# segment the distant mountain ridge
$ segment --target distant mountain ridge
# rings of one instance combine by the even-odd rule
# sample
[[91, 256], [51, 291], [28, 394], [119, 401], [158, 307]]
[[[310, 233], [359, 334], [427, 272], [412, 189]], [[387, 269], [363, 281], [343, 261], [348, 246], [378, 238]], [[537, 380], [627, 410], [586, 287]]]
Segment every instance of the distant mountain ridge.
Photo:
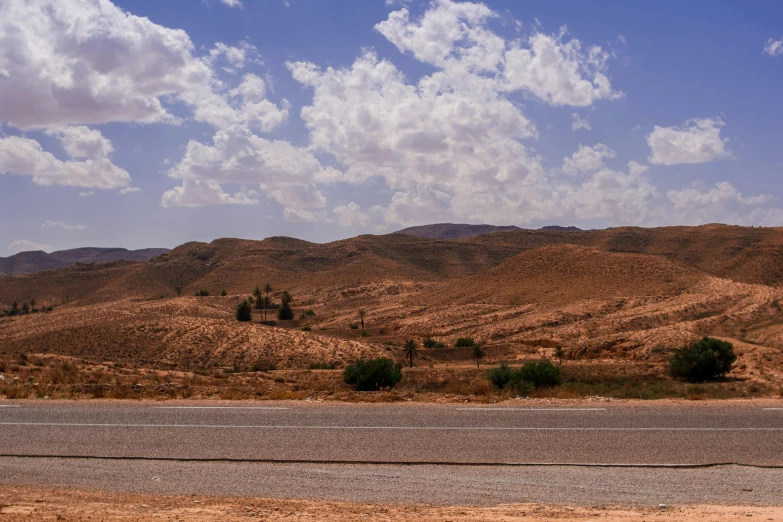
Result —
[[34, 251], [22, 252], [6, 258], [0, 257], [0, 275], [12, 276], [30, 274], [45, 270], [53, 270], [67, 267], [79, 263], [101, 263], [124, 260], [131, 261], [146, 261], [150, 259], [169, 252], [169, 249], [161, 248], [150, 248], [135, 250], [130, 250], [123, 248], [108, 248], [85, 247], [53, 252], [49, 254], [43, 251]]
[[[484, 224], [463, 224], [442, 223], [438, 224], [424, 225], [406, 228], [394, 233], [397, 234], [404, 234], [431, 239], [455, 239], [471, 237], [479, 235], [517, 230], [522, 230], [521, 228], [513, 225], [503, 226], [499, 226]], [[540, 230], [552, 231], [575, 232], [579, 232], [583, 230], [574, 226], [567, 226], [549, 225], [541, 228]]]
[[435, 224], [409, 227], [396, 232], [394, 234], [403, 234], [432, 239], [456, 239], [470, 237], [478, 235], [516, 230], [520, 230], [520, 228], [512, 225], [506, 226], [499, 226], [483, 224], [463, 224], [441, 223]]

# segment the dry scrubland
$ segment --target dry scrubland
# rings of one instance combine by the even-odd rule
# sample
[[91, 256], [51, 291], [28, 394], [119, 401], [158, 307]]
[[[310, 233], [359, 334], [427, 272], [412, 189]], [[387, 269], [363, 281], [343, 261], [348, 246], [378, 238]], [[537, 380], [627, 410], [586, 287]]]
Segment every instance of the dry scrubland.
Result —
[[[780, 395], [783, 369], [783, 229], [758, 229], [715, 225], [695, 228], [625, 229], [583, 232], [511, 231], [453, 240], [436, 240], [403, 235], [365, 236], [323, 245], [286, 238], [252, 241], [225, 239], [206, 244], [191, 242], [146, 263], [118, 262], [99, 265], [82, 265], [20, 277], [0, 277], [0, 307], [31, 298], [55, 311], [0, 319], [0, 391], [9, 397], [108, 397], [335, 398], [347, 400], [499, 400], [512, 395], [491, 390], [484, 369], [505, 360], [513, 365], [543, 357], [554, 358], [555, 345], [563, 345], [565, 385], [532, 395], [563, 397], [731, 397]], [[732, 341], [739, 357], [731, 374], [722, 382], [694, 386], [669, 380], [665, 364], [675, 349], [706, 334]], [[405, 369], [403, 381], [392, 392], [355, 393], [341, 382], [341, 367], [359, 357], [387, 356], [402, 362], [404, 340], [431, 336], [447, 348], [421, 349], [413, 369]], [[233, 316], [237, 300], [268, 281], [276, 289], [293, 292], [295, 317], [310, 309], [315, 315], [271, 326], [260, 325], [261, 312], [255, 309], [252, 323], [238, 323]], [[473, 337], [488, 353], [479, 370], [471, 360], [469, 348], [451, 348], [459, 337]], [[367, 310], [366, 327], [353, 329], [360, 308]], [[308, 370], [313, 362], [334, 365], [334, 370]], [[208, 290], [211, 297], [192, 297], [199, 288]]]
[[630, 521], [683, 522], [687, 521], [718, 520], [729, 522], [752, 519], [779, 520], [782, 508], [695, 506], [658, 508], [620, 507], [587, 508], [545, 506], [534, 504], [502, 505], [493, 507], [390, 505], [375, 505], [279, 499], [240, 499], [185, 496], [159, 496], [18, 487], [14, 489], [0, 490], [0, 513], [4, 520], [15, 522], [32, 519], [85, 520], [100, 512], [100, 521], [138, 521], [154, 519], [190, 521], [255, 520], [326, 520], [330, 521], [381, 520], [386, 521], [425, 520], [463, 522], [485, 520], [501, 520], [511, 522], [521, 522], [539, 520], [558, 520], [575, 521], [601, 519], [609, 522]]

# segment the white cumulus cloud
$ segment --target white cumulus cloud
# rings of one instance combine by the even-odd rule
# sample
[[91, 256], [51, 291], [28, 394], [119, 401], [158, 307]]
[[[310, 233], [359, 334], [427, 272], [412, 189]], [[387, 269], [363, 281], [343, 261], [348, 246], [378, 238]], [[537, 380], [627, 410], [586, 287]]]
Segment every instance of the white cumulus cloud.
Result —
[[585, 130], [589, 131], [593, 129], [587, 117], [583, 118], [577, 113], [572, 113], [572, 130], [576, 131], [577, 130]]
[[87, 228], [85, 225], [72, 225], [62, 221], [43, 220], [42, 224], [42, 228], [60, 228], [64, 230], [83, 230]]
[[52, 247], [50, 245], [37, 243], [26, 239], [20, 239], [12, 242], [8, 247], [8, 251], [11, 255], [16, 254], [21, 252], [36, 251], [51, 251]]
[[615, 158], [616, 152], [606, 145], [600, 143], [592, 147], [580, 145], [578, 149], [572, 156], [563, 158], [563, 165], [561, 169], [564, 173], [572, 176], [596, 171], [604, 167], [604, 158]]
[[765, 46], [764, 51], [767, 54], [774, 57], [783, 54], [783, 39], [778, 40], [774, 40], [770, 38]]
[[647, 142], [651, 150], [651, 154], [648, 159], [650, 163], [660, 165], [695, 164], [710, 162], [721, 158], [730, 157], [731, 153], [725, 148], [728, 141], [720, 136], [721, 127], [725, 125], [721, 119], [717, 118], [688, 119], [683, 126], [667, 127], [655, 126], [653, 131], [647, 137]]
[[65, 151], [71, 159], [66, 161], [61, 161], [49, 152], [45, 151], [36, 140], [17, 136], [0, 137], [0, 174], [27, 176], [31, 176], [34, 183], [44, 186], [57, 185], [101, 189], [125, 188], [130, 182], [130, 176], [127, 171], [113, 164], [109, 156], [112, 150], [111, 141], [103, 137], [99, 131], [80, 126], [54, 129], [48, 132], [59, 139]]

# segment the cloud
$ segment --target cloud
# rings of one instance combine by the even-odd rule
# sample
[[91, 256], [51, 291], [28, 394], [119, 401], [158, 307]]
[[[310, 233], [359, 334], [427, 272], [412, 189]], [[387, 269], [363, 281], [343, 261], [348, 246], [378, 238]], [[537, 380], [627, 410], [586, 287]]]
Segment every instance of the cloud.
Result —
[[196, 206], [216, 204], [246, 204], [259, 202], [256, 198], [240, 193], [230, 196], [222, 190], [222, 184], [257, 185], [265, 195], [276, 201], [288, 210], [287, 217], [300, 221], [304, 220], [304, 210], [324, 208], [326, 199], [317, 187], [318, 183], [328, 183], [338, 178], [340, 172], [324, 166], [306, 149], [296, 147], [285, 141], [264, 139], [256, 135], [247, 127], [235, 126], [217, 132], [213, 138], [213, 146], [205, 145], [193, 140], [189, 142], [184, 156], [179, 163], [169, 170], [169, 176], [183, 181], [183, 185], [164, 193], [162, 201], [163, 206]]
[[96, 124], [114, 121], [144, 123], [176, 120], [162, 104], [161, 98], [167, 95], [179, 96], [194, 105], [199, 95], [210, 91], [214, 78], [208, 64], [193, 55], [194, 47], [185, 31], [162, 27], [145, 18], [129, 14], [106, 0], [81, 1], [77, 0], [6, 0], [0, 4], [0, 34], [4, 35], [0, 53], [0, 68], [8, 73], [0, 84], [0, 120], [21, 129], [27, 129], [74, 124]]
[[412, 20], [407, 7], [390, 13], [388, 19], [376, 25], [375, 29], [404, 53], [411, 53], [417, 60], [445, 70], [457, 69], [472, 73], [484, 73], [494, 80], [498, 89], [510, 92], [524, 90], [553, 105], [588, 106], [601, 99], [616, 99], [623, 96], [621, 92], [613, 90], [606, 74], [606, 66], [609, 56], [599, 45], [583, 50], [579, 39], [566, 39], [568, 29], [562, 28], [557, 34], [549, 35], [538, 32], [527, 38], [527, 47], [523, 47], [521, 40], [508, 42], [488, 28], [488, 23], [499, 16], [484, 4], [446, 0], [435, 0], [421, 17]]
[[583, 51], [581, 42], [577, 39], [565, 40], [567, 33], [564, 27], [557, 35], [537, 33], [528, 38], [528, 48], [513, 46], [505, 53], [505, 87], [509, 90], [527, 90], [550, 104], [558, 106], [565, 105], [581, 107], [591, 106], [597, 100], [613, 100], [625, 96], [622, 92], [613, 90], [606, 72], [606, 65], [609, 55], [598, 46], [592, 46]]
[[783, 52], [783, 39], [777, 41], [770, 38], [765, 46], [764, 51], [767, 55], [768, 54], [773, 57], [780, 56]]
[[244, 68], [247, 62], [259, 64], [263, 63], [256, 47], [245, 41], [240, 41], [239, 46], [231, 46], [219, 41], [210, 52], [210, 57], [213, 62], [222, 58], [231, 66], [223, 69], [229, 72], [234, 72], [234, 69], [240, 69]]
[[721, 119], [717, 118], [688, 119], [683, 126], [675, 127], [665, 127], [655, 126], [653, 131], [647, 137], [647, 142], [651, 150], [651, 154], [648, 159], [650, 163], [660, 165], [695, 164], [711, 162], [717, 159], [730, 157], [731, 153], [724, 147], [729, 140], [721, 138], [720, 131], [725, 124]]
[[242, 9], [243, 5], [241, 0], [219, 0], [225, 5], [233, 8], [237, 8]]
[[771, 201], [771, 196], [745, 196], [740, 192], [729, 182], [717, 182], [716, 187], [706, 191], [700, 190], [698, 184], [693, 187], [680, 190], [671, 190], [666, 194], [676, 210], [689, 209], [701, 212], [710, 207], [722, 209], [731, 204], [735, 204], [743, 206], [750, 206], [759, 205]]
[[71, 225], [66, 223], [62, 221], [58, 221], [44, 220], [42, 224], [42, 228], [60, 228], [64, 230], [83, 230], [87, 228], [85, 225]]
[[142, 191], [140, 188], [136, 187], [127, 187], [123, 189], [118, 192], [122, 195], [129, 195], [134, 193], [138, 193]]
[[587, 118], [583, 118], [577, 113], [572, 113], [572, 130], [576, 131], [577, 130], [585, 130], [589, 131], [592, 130], [592, 126]]
[[34, 183], [44, 186], [57, 185], [101, 189], [124, 188], [130, 183], [130, 176], [127, 171], [113, 164], [109, 158], [112, 148], [111, 141], [103, 137], [99, 131], [82, 126], [52, 129], [48, 133], [57, 137], [71, 160], [62, 161], [43, 149], [39, 143], [32, 139], [16, 136], [0, 137], [0, 174], [31, 176]]
[[565, 174], [572, 176], [597, 171], [604, 166], [603, 162], [604, 158], [615, 158], [616, 152], [607, 146], [599, 143], [593, 147], [585, 146], [580, 145], [578, 150], [572, 156], [563, 158], [563, 165], [561, 169]]
[[8, 247], [8, 252], [12, 255], [22, 252], [35, 251], [51, 251], [52, 247], [50, 245], [37, 243], [24, 239], [20, 239], [12, 242]]
[[349, 204], [336, 206], [333, 210], [337, 223], [345, 227], [369, 228], [371, 222], [371, 218], [369, 214], [362, 211], [361, 207], [352, 200]]
[[95, 192], [91, 190], [89, 191], [83, 191], [78, 193], [77, 195], [80, 197], [87, 197], [94, 196], [95, 194]]

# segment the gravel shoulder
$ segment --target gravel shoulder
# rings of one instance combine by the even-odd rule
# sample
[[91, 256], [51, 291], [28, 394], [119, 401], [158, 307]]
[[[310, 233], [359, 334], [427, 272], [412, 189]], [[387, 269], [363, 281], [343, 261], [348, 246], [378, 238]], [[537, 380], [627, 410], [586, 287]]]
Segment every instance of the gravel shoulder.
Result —
[[508, 522], [551, 520], [579, 521], [599, 518], [609, 522], [632, 521], [680, 522], [710, 520], [733, 522], [743, 520], [780, 520], [783, 515], [783, 507], [751, 507], [745, 506], [727, 507], [702, 505], [659, 508], [618, 506], [604, 507], [550, 506], [532, 503], [514, 504], [486, 507], [380, 504], [366, 504], [261, 498], [241, 498], [145, 495], [101, 492], [85, 490], [13, 486], [0, 486], [0, 515], [3, 521], [54, 520], [73, 521], [94, 518], [98, 513], [100, 520], [108, 522], [128, 522], [152, 520], [172, 520], [202, 522], [233, 520], [280, 520], [293, 521], [316, 520], [352, 522], [358, 520], [379, 521], [428, 520], [462, 522], [485, 520], [500, 520]]

